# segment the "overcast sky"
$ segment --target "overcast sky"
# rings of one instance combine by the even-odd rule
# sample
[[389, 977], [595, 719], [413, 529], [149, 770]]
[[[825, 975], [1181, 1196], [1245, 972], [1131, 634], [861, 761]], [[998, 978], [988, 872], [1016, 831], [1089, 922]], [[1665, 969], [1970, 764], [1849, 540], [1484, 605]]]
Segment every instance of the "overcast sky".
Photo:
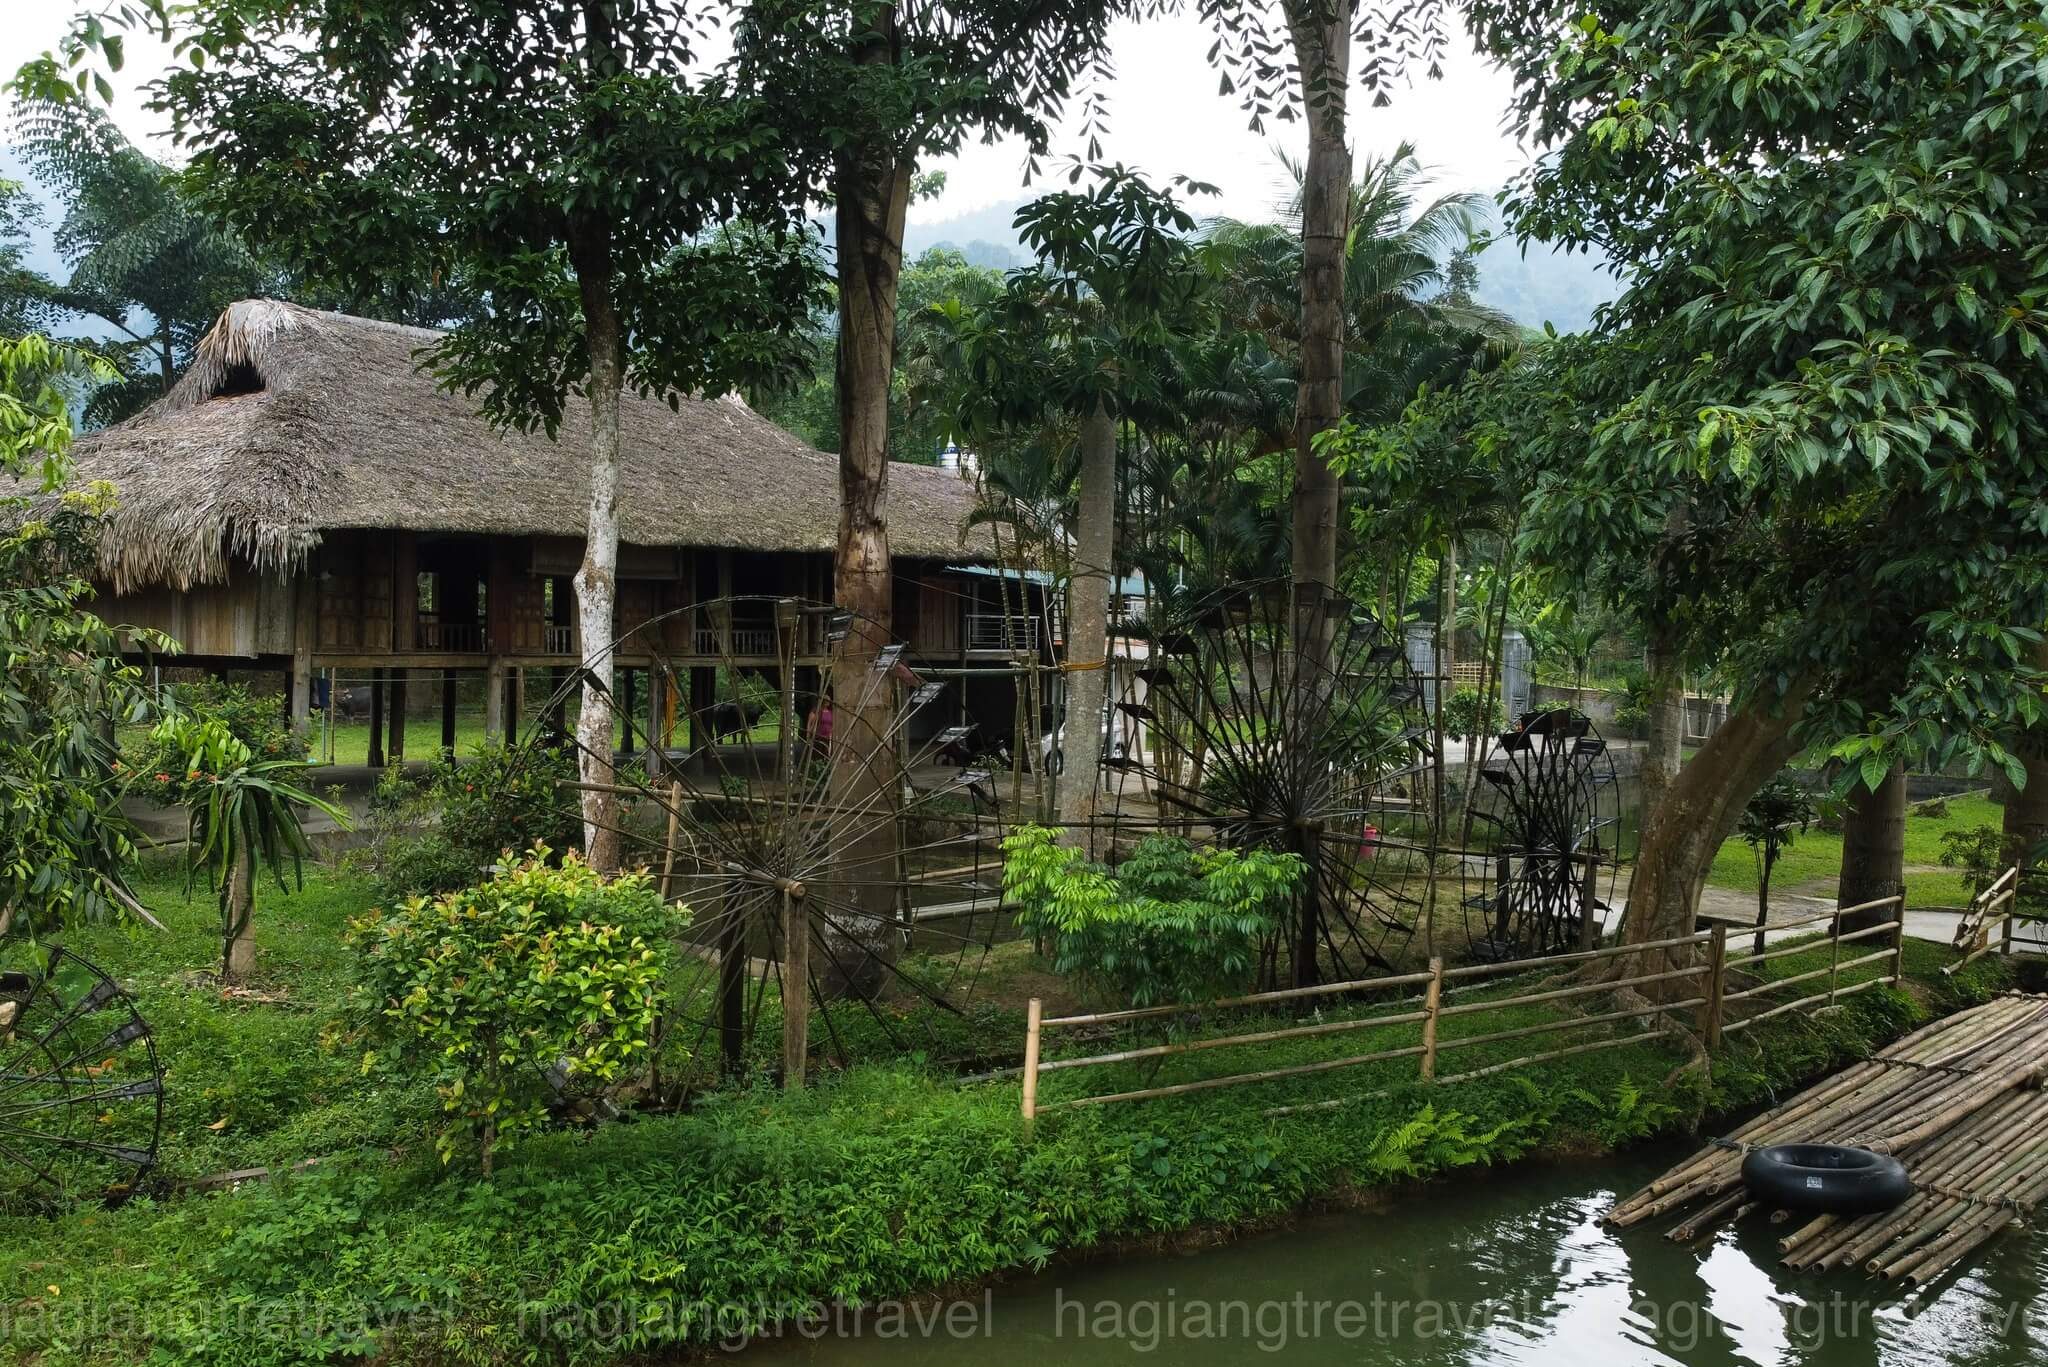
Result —
[[[1265, 135], [1252, 134], [1234, 99], [1219, 94], [1217, 76], [1205, 61], [1212, 35], [1197, 19], [1118, 25], [1111, 42], [1117, 76], [1110, 90], [1110, 132], [1104, 154], [1160, 178], [1178, 174], [1215, 184], [1221, 194], [1193, 207], [1196, 213], [1262, 218], [1275, 197], [1279, 168], [1272, 149], [1277, 144], [1298, 155], [1306, 139], [1298, 124], [1272, 124]], [[1360, 155], [1385, 154], [1405, 138], [1416, 143], [1422, 160], [1436, 171], [1440, 189], [1494, 191], [1525, 163], [1526, 155], [1500, 127], [1511, 84], [1502, 72], [1473, 54], [1461, 30], [1452, 35], [1443, 78], [1394, 90], [1392, 107], [1373, 110], [1363, 98], [1353, 100], [1352, 137]], [[1023, 196], [1023, 152], [1013, 143], [971, 146], [941, 165], [949, 173], [946, 194], [912, 210], [917, 221], [935, 222]], [[10, 74], [24, 60], [54, 45], [68, 22], [71, 0], [0, 0], [0, 73]], [[125, 132], [160, 156], [176, 159], [156, 120], [142, 106], [137, 86], [160, 73], [167, 53], [131, 38], [112, 113]], [[1071, 129], [1055, 151], [1075, 155], [1084, 149]]]

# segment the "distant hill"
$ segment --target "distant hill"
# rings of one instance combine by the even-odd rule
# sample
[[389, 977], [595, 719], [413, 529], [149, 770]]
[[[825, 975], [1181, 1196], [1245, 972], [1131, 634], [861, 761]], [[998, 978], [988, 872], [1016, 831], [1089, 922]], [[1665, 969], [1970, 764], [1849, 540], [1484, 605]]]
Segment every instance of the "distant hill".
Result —
[[[1525, 327], [1540, 332], [1547, 321], [1562, 333], [1587, 329], [1596, 307], [1617, 297], [1621, 287], [1602, 256], [1568, 252], [1546, 244], [1532, 244], [1526, 252], [1511, 238], [1496, 241], [1478, 257], [1477, 300], [1504, 313]], [[1018, 241], [1012, 225], [1016, 211], [1026, 201], [1020, 198], [948, 218], [908, 224], [905, 237], [905, 258], [912, 259], [931, 246], [946, 246], [962, 252], [972, 264], [1006, 270], [1026, 265], [1031, 258]]]
[[1031, 254], [1023, 250], [1013, 226], [1014, 216], [1026, 199], [1021, 198], [941, 219], [908, 222], [905, 234], [905, 257], [911, 260], [932, 246], [946, 246], [962, 252], [970, 264], [1008, 270], [1030, 264]]
[[1540, 331], [1547, 321], [1560, 332], [1582, 331], [1590, 326], [1594, 308], [1619, 296], [1622, 287], [1602, 253], [1570, 252], [1547, 243], [1531, 243], [1526, 251], [1510, 236], [1504, 235], [1479, 254], [1477, 262], [1479, 277], [1475, 292], [1477, 300], [1504, 313], [1525, 327]]

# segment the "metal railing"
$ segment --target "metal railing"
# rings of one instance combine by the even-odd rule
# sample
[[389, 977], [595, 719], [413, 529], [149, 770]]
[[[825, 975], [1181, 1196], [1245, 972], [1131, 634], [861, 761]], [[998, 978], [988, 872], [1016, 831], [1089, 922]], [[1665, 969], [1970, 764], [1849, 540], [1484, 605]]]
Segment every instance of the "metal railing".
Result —
[[966, 648], [971, 651], [1012, 651], [1035, 652], [1039, 649], [1038, 621], [1035, 617], [997, 613], [968, 613], [965, 620]]
[[423, 619], [415, 623], [415, 649], [453, 653], [481, 653], [485, 647], [483, 625], [477, 622], [457, 621], [445, 622]]

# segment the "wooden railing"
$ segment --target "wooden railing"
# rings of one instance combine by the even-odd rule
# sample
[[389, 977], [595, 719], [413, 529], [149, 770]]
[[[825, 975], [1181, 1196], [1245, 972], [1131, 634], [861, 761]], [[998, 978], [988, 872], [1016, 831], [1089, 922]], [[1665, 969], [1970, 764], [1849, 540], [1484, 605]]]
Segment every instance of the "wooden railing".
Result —
[[415, 622], [415, 649], [455, 653], [478, 653], [485, 649], [483, 624], [472, 621], [439, 621], [422, 619]]
[[543, 648], [546, 655], [573, 655], [577, 653], [575, 643], [575, 629], [573, 625], [556, 625], [550, 624], [543, 627]]
[[[1439, 1073], [1439, 1060], [1454, 1051], [1543, 1035], [1565, 1035], [1640, 1019], [1695, 1012], [1699, 1030], [1713, 1049], [1725, 1035], [1805, 1005], [1828, 1011], [1852, 994], [1903, 977], [1904, 897], [1894, 896], [1771, 927], [1775, 929], [1832, 921], [1828, 966], [1729, 992], [1729, 971], [1821, 948], [1811, 940], [1730, 958], [1727, 926], [1639, 944], [1620, 944], [1531, 960], [1447, 967], [1434, 957], [1427, 971], [1253, 994], [1195, 1006], [1184, 1004], [1046, 1018], [1039, 998], [1029, 1002], [1022, 1078], [1022, 1114], [1028, 1122], [1044, 1111], [1159, 1098], [1340, 1070], [1404, 1058], [1416, 1058], [1420, 1082], [1442, 1084], [1463, 1082], [1558, 1058], [1645, 1042], [1678, 1031], [1675, 1020], [1647, 1030], [1580, 1041], [1450, 1074]], [[1042, 1058], [1046, 1031], [1129, 1022], [1209, 1010], [1291, 1003], [1319, 997], [1420, 988], [1419, 1005], [1385, 1014], [1139, 1046], [1096, 1055]], [[1114, 1065], [1223, 1048], [1338, 1035], [1420, 1024], [1420, 1041], [1280, 1067], [1040, 1103], [1039, 1081], [1045, 1073]], [[1444, 1020], [1682, 980], [1697, 980], [1697, 986], [1669, 1000], [1643, 1006], [1446, 1038], [1439, 1031]], [[1696, 964], [1496, 997], [1451, 1000], [1502, 975], [1697, 947], [1706, 952]], [[1728, 1023], [1727, 1007], [1825, 976], [1826, 988]], [[1270, 1108], [1267, 1115], [1343, 1106], [1383, 1090]], [[1840, 918], [1889, 907], [1893, 915], [1879, 924], [1842, 935]], [[1888, 973], [1843, 985], [1842, 972], [1889, 959]], [[1888, 936], [1890, 943], [1876, 952], [1843, 959], [1842, 945]]]
[[733, 624], [723, 625], [713, 623], [696, 626], [693, 635], [694, 652], [702, 656], [729, 656], [737, 658], [774, 657], [777, 653], [776, 632], [773, 625]]

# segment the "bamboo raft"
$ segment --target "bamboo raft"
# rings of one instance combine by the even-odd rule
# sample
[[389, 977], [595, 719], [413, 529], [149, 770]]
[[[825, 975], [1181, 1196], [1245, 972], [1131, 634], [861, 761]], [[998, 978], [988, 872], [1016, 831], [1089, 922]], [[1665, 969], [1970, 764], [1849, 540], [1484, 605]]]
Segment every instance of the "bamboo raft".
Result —
[[[1822, 1215], [1808, 1219], [1777, 1241], [1783, 1266], [1806, 1271], [1853, 1268], [1908, 1286], [1926, 1286], [2004, 1229], [2027, 1222], [2048, 1189], [2048, 1094], [2041, 1085], [2048, 1068], [2048, 996], [2008, 994], [1980, 1007], [1937, 1021], [1740, 1127], [1614, 1206], [1605, 1218], [1622, 1227], [1679, 1213], [1666, 1237], [1683, 1243], [1764, 1208], [1743, 1187], [1739, 1168], [1748, 1149], [1781, 1143], [1853, 1144], [1893, 1154], [1906, 1164], [1915, 1193], [1894, 1209], [1867, 1216]], [[1772, 1223], [1789, 1224], [1799, 1214], [1778, 1210], [1768, 1213]]]

